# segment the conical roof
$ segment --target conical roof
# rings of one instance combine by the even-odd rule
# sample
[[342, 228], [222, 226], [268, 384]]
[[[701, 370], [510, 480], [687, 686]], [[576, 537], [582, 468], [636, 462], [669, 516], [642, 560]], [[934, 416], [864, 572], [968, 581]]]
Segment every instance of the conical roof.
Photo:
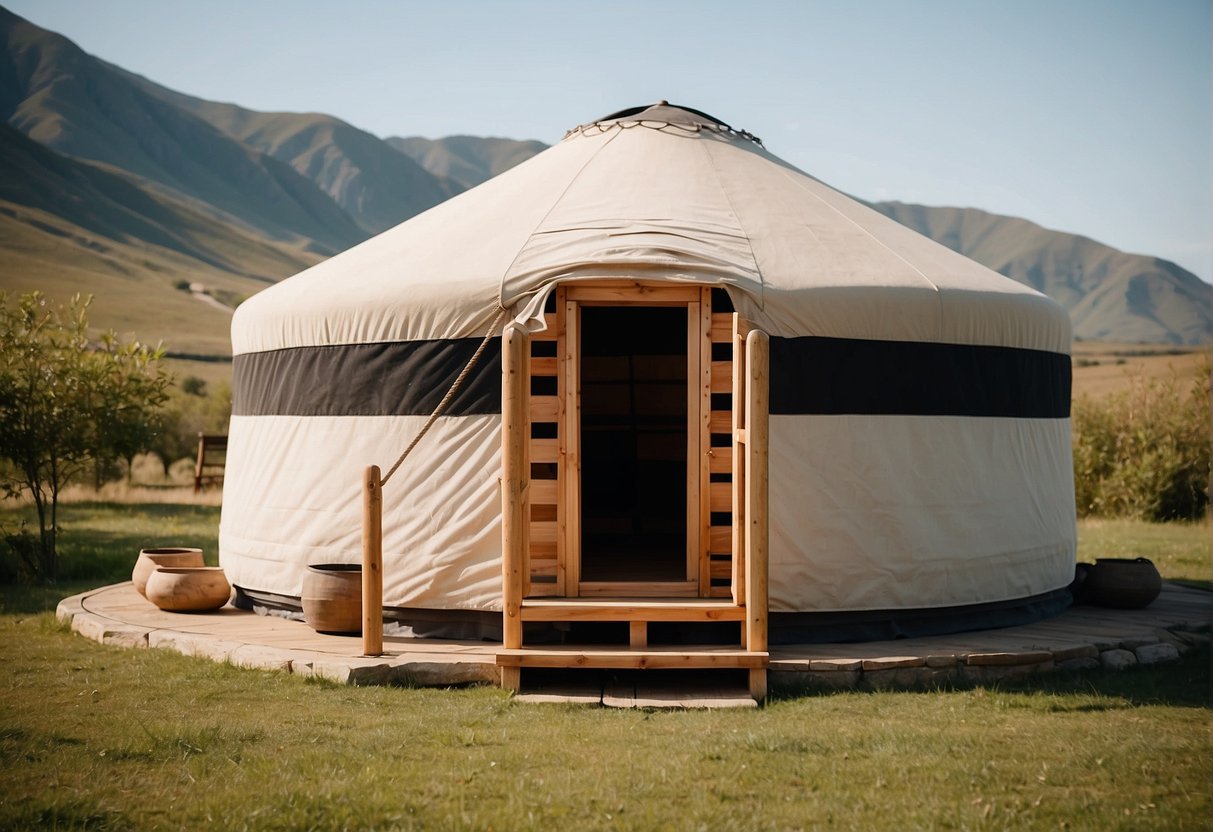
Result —
[[1022, 347], [1063, 353], [1069, 351], [1070, 329], [1065, 310], [1038, 293], [917, 234], [767, 152], [755, 137], [697, 110], [663, 103], [625, 110], [572, 129], [560, 143], [507, 172], [257, 295], [238, 309], [232, 330], [236, 354], [297, 346], [464, 337], [482, 333], [501, 305], [513, 308], [520, 319], [533, 317], [547, 291], [558, 281], [614, 277], [706, 283], [728, 288], [737, 309], [772, 334]]

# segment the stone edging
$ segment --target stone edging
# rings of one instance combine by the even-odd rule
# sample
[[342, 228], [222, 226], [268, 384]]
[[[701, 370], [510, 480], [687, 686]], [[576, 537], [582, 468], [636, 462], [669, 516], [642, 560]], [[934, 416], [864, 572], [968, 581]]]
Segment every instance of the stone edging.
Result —
[[308, 651], [273, 647], [166, 629], [153, 629], [117, 621], [86, 610], [82, 602], [90, 593], [85, 592], [62, 600], [55, 611], [57, 620], [70, 626], [73, 632], [102, 644], [126, 647], [167, 648], [187, 656], [201, 657], [243, 668], [284, 672], [305, 677], [319, 678], [343, 684], [360, 685], [384, 685], [446, 686], [469, 684], [499, 684], [500, 675], [492, 655], [482, 660], [437, 661], [416, 654], [382, 658], [341, 657]]
[[[773, 687], [837, 690], [918, 688], [953, 681], [977, 683], [1020, 679], [1047, 672], [1103, 669], [1112, 671], [1176, 660], [1187, 649], [1210, 642], [1210, 624], [1203, 623], [1154, 628], [1152, 637], [1093, 639], [1093, 643], [1075, 644], [1072, 639], [1066, 647], [1008, 652], [949, 653], [871, 658], [772, 659], [769, 670]], [[132, 625], [88, 611], [82, 602], [95, 590], [64, 599], [57, 607], [56, 618], [82, 636], [106, 645], [166, 648], [188, 656], [202, 657], [239, 667], [275, 671], [355, 685], [390, 684], [432, 686], [500, 683], [500, 673], [492, 654], [439, 657], [432, 654], [403, 654], [386, 658], [343, 657], [330, 654], [221, 639], [214, 636]]]
[[1138, 665], [1146, 666], [1176, 660], [1191, 648], [1210, 643], [1209, 625], [1186, 625], [1169, 628], [1154, 628], [1154, 637], [1103, 641], [1048, 650], [1035, 650], [858, 659], [772, 660], [769, 670], [772, 686], [839, 690], [856, 689], [882, 690], [918, 688], [948, 682], [987, 683], [1002, 680], [1016, 680], [1053, 671], [1122, 670]]

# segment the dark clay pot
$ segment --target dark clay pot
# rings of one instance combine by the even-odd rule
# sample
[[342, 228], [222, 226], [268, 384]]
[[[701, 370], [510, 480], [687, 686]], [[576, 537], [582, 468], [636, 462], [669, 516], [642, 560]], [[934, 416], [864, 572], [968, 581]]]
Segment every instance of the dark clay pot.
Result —
[[1097, 559], [1095, 566], [1090, 567], [1082, 584], [1082, 593], [1086, 603], [1107, 607], [1125, 609], [1138, 609], [1146, 607], [1156, 599], [1160, 593], [1162, 584], [1161, 576], [1151, 560], [1145, 558], [1125, 559]]
[[360, 564], [319, 564], [308, 566], [304, 578], [301, 602], [305, 620], [317, 632], [335, 634], [359, 634], [362, 628], [362, 572]]

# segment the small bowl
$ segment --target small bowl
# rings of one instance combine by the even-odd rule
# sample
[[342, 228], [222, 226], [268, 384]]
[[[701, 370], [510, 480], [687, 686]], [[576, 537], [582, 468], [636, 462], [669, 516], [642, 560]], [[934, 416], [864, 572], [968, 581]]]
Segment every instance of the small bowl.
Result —
[[146, 585], [149, 577], [158, 566], [190, 566], [199, 567], [204, 566], [203, 552], [200, 548], [177, 547], [141, 549], [133, 570], [131, 579], [135, 589], [146, 598]]
[[177, 612], [200, 612], [217, 610], [227, 603], [231, 594], [231, 587], [221, 567], [196, 566], [192, 567], [158, 566], [147, 579], [146, 590], [148, 600], [163, 610]]

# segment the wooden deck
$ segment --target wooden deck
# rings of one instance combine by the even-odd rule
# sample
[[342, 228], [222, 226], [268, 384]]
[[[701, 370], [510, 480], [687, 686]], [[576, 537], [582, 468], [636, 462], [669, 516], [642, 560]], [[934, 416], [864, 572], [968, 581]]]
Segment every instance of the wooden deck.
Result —
[[[1021, 677], [1047, 671], [1120, 667], [1170, 660], [1193, 645], [1208, 641], [1213, 617], [1213, 594], [1167, 583], [1160, 598], [1145, 610], [1127, 611], [1077, 606], [1054, 618], [1023, 626], [926, 638], [847, 644], [771, 646], [769, 670], [773, 687], [804, 685], [837, 689], [913, 687], [954, 678], [982, 681]], [[385, 656], [364, 659], [360, 637], [319, 635], [303, 623], [226, 608], [206, 615], [161, 612], [137, 594], [129, 582], [97, 589], [63, 600], [57, 614], [77, 632], [101, 643], [132, 647], [159, 647], [246, 667], [275, 670], [355, 684], [385, 684], [397, 682], [439, 686], [500, 682], [499, 645], [491, 642], [414, 639], [384, 636]], [[631, 697], [619, 693], [619, 680], [605, 682], [600, 695], [580, 694], [596, 701], [630, 707], [686, 706], [688, 701], [666, 692], [647, 693], [634, 686]], [[705, 702], [713, 698], [705, 694], [694, 698]]]

